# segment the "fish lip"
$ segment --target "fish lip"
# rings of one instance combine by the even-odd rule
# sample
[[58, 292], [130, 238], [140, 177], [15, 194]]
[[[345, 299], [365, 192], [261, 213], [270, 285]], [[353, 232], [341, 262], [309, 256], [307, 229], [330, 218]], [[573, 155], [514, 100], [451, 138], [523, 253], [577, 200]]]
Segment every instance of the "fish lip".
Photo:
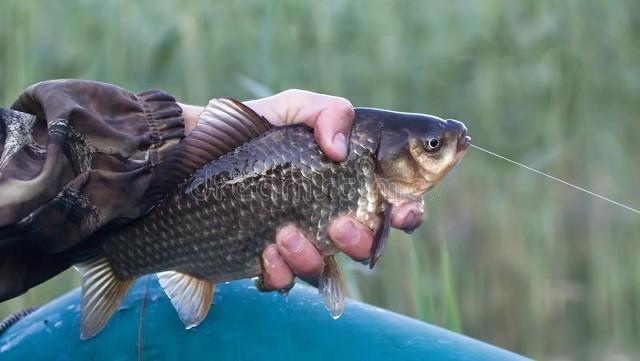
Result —
[[471, 137], [468, 136], [466, 128], [463, 128], [461, 132], [459, 133], [457, 145], [457, 151], [460, 152], [466, 151], [466, 150], [471, 144]]

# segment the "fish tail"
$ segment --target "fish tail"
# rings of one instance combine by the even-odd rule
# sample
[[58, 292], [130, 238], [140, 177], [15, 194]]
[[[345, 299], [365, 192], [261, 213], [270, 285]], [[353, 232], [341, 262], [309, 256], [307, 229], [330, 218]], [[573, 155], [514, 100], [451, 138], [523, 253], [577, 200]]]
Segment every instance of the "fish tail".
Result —
[[133, 282], [133, 279], [121, 279], [114, 273], [113, 269], [105, 257], [97, 257], [90, 260], [74, 265], [82, 277], [81, 326], [81, 339], [85, 340], [94, 336], [103, 329], [115, 311], [121, 303]]

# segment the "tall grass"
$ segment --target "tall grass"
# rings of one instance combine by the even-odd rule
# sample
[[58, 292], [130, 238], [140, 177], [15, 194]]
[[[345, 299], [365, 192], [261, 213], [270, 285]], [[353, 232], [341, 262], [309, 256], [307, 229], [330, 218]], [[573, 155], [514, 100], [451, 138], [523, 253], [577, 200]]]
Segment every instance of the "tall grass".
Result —
[[[640, 125], [640, 2], [583, 0], [514, 2], [506, 0], [448, 1], [333, 1], [317, 2], [245, 0], [221, 3], [202, 0], [174, 1], [76, 1], [36, 2], [3, 0], [0, 4], [0, 101], [7, 106], [27, 84], [51, 78], [90, 78], [114, 83], [130, 89], [163, 88], [185, 102], [204, 104], [210, 97], [227, 95], [245, 99], [295, 86], [348, 97], [355, 104], [429, 113], [464, 120], [477, 144], [630, 204], [640, 207]], [[396, 232], [381, 263], [373, 273], [357, 265], [346, 266], [353, 296], [540, 359], [602, 360], [607, 358], [638, 359], [640, 351], [640, 217], [471, 149], [456, 171], [427, 197], [430, 218], [412, 238]], [[18, 299], [0, 305], [0, 315], [43, 302], [69, 289], [78, 282], [73, 273], [66, 273]]]

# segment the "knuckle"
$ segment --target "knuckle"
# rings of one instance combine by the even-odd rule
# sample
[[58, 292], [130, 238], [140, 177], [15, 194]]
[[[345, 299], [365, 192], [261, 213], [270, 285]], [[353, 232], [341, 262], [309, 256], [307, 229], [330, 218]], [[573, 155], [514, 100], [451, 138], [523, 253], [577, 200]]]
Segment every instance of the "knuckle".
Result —
[[333, 103], [336, 110], [339, 114], [345, 118], [350, 119], [354, 117], [355, 113], [353, 107], [353, 106], [349, 100], [345, 98], [340, 97], [336, 97]]
[[299, 99], [306, 96], [308, 92], [304, 90], [295, 88], [291, 88], [286, 90], [281, 93], [280, 94], [285, 97], [295, 99]]
[[347, 99], [342, 97], [338, 97], [337, 99], [337, 103], [341, 105], [340, 106], [344, 108], [350, 112], [353, 112], [353, 106], [351, 102]]
[[304, 92], [304, 90], [297, 88], [290, 88], [286, 90], [285, 89], [285, 93], [293, 94], [294, 95], [299, 94], [303, 92]]

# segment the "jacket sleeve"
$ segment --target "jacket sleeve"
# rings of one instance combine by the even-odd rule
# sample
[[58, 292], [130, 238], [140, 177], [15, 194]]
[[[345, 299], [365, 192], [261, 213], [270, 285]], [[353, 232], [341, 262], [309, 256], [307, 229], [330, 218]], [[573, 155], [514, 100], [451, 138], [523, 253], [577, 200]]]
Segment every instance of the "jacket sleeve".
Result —
[[[10, 110], [0, 109], [0, 300], [23, 292], [30, 287], [68, 267], [67, 261], [55, 256], [73, 247], [105, 225], [136, 218], [143, 214], [142, 198], [148, 187], [156, 165], [162, 162], [183, 137], [184, 125], [180, 107], [172, 96], [164, 92], [155, 90], [135, 94], [110, 84], [80, 80], [56, 80], [39, 83], [28, 88], [20, 95]], [[11, 283], [3, 274], [13, 274]]]

